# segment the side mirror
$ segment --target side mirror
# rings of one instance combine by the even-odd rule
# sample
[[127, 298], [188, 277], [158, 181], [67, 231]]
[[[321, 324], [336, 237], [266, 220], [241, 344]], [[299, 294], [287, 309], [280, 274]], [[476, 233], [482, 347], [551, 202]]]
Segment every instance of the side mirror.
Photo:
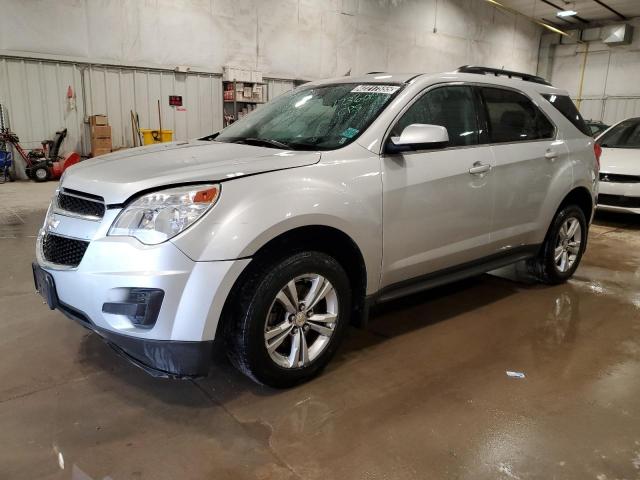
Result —
[[449, 142], [449, 136], [446, 128], [438, 125], [422, 124], [411, 124], [404, 129], [399, 137], [391, 137], [387, 145], [387, 151], [390, 153], [398, 153], [412, 150], [444, 148]]

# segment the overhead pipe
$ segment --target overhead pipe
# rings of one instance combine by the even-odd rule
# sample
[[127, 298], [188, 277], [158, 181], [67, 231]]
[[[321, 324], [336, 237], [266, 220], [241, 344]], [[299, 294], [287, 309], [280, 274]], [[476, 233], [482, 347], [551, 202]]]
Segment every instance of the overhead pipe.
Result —
[[537, 19], [534, 17], [526, 15], [512, 8], [506, 6], [496, 0], [484, 0], [494, 6], [515, 15], [519, 15], [540, 26], [560, 35], [568, 37], [571, 35], [562, 30]]
[[585, 47], [583, 60], [581, 70], [580, 79], [579, 83], [578, 96], [576, 104], [577, 109], [580, 111], [581, 106], [584, 83], [585, 74], [590, 43], [585, 42], [586, 46]]

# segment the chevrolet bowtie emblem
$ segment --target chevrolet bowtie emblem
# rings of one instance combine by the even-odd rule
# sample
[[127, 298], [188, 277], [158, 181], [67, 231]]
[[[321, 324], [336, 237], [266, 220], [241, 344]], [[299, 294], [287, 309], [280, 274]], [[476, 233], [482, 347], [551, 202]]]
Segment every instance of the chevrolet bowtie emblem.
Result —
[[55, 230], [58, 226], [60, 222], [61, 221], [53, 218], [51, 218], [47, 223], [47, 230], [52, 231], [50, 230]]

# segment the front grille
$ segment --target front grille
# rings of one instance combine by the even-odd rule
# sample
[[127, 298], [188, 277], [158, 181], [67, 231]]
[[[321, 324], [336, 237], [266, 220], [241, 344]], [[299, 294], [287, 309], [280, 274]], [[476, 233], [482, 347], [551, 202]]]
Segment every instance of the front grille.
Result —
[[59, 193], [57, 199], [57, 205], [59, 209], [75, 214], [101, 218], [104, 216], [105, 210], [105, 204], [101, 197], [89, 198], [88, 195], [80, 193], [70, 193], [64, 190]]
[[640, 176], [631, 175], [617, 174], [606, 173], [600, 172], [599, 177], [601, 182], [626, 183], [640, 183]]
[[52, 234], [45, 234], [42, 240], [42, 252], [43, 256], [48, 262], [73, 267], [78, 267], [90, 242], [68, 238]]
[[640, 197], [632, 197], [619, 195], [601, 194], [598, 197], [598, 204], [605, 205], [621, 207], [632, 208], [640, 208]]

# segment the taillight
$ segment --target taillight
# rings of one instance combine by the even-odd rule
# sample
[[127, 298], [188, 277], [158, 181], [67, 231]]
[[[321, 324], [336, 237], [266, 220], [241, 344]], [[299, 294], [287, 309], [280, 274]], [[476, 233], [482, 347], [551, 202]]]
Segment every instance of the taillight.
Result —
[[600, 159], [602, 152], [602, 148], [599, 143], [595, 142], [594, 143], [594, 150], [596, 161], [596, 166], [598, 171], [600, 171]]

